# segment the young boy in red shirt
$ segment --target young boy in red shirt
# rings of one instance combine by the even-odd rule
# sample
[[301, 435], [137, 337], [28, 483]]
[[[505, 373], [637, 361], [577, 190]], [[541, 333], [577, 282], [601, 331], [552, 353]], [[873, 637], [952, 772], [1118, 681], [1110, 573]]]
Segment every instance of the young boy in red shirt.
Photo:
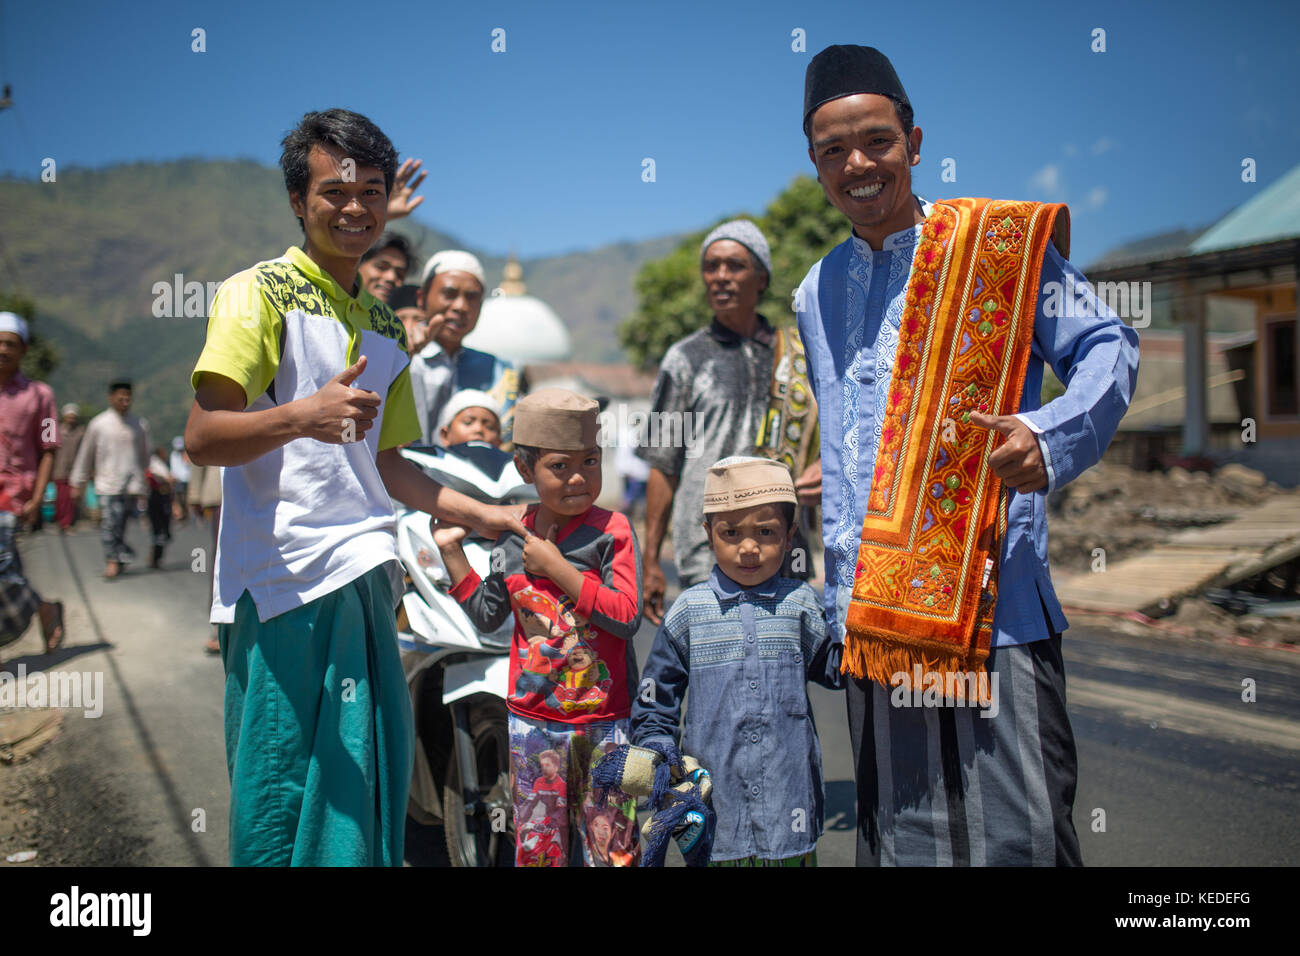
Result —
[[[641, 623], [641, 568], [636, 540], [626, 517], [594, 506], [601, 489], [601, 450], [598, 445], [597, 403], [562, 389], [543, 389], [520, 400], [514, 412], [515, 463], [524, 479], [535, 486], [540, 500], [523, 518], [527, 537], [506, 533], [497, 539], [491, 558], [492, 573], [483, 580], [470, 568], [460, 544], [466, 533], [463, 528], [441, 528], [434, 534], [454, 586], [451, 592], [481, 632], [494, 631], [513, 610], [515, 617], [508, 702], [512, 796], [517, 834], [516, 865], [565, 865], [572, 832], [580, 836], [584, 866], [596, 865], [586, 823], [597, 812], [590, 795], [589, 772], [593, 758], [627, 742], [631, 689], [637, 685], [637, 671], [631, 641]], [[543, 776], [543, 756], [559, 758], [558, 775], [566, 781], [566, 812], [553, 815], [543, 834], [531, 819], [537, 780]], [[613, 827], [620, 845], [612, 847], [629, 866], [639, 861], [633, 801], [616, 792], [612, 801], [624, 818]]]

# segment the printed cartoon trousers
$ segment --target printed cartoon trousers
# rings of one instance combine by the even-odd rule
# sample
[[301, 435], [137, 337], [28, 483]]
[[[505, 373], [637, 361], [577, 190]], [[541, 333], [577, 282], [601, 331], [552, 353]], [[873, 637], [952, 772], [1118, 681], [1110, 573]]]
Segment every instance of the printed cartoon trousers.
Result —
[[636, 824], [636, 800], [620, 791], [611, 791], [603, 808], [594, 804], [589, 777], [593, 761], [628, 742], [628, 719], [575, 724], [526, 718], [510, 713], [508, 717], [510, 748], [510, 771], [517, 866], [568, 866], [575, 833], [584, 867], [638, 866], [641, 854]]
[[228, 769], [231, 781], [230, 856], [232, 866], [402, 866], [405, 818], [413, 761], [413, 723], [410, 701], [398, 652], [392, 596], [386, 569], [381, 566], [320, 599], [260, 623], [251, 596], [245, 591], [237, 604], [234, 624], [219, 625], [219, 641], [226, 670], [225, 729]]

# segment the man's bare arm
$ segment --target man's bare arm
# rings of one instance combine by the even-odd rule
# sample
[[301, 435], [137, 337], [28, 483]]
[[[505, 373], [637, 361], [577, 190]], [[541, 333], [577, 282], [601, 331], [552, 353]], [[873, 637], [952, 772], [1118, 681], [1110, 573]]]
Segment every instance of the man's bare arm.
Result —
[[657, 468], [652, 467], [647, 481], [646, 504], [646, 538], [643, 550], [643, 574], [644, 614], [651, 623], [657, 625], [662, 622], [664, 594], [666, 590], [666, 579], [659, 565], [659, 558], [664, 536], [667, 529], [679, 476], [669, 476]]
[[338, 444], [361, 439], [374, 422], [381, 400], [374, 392], [352, 388], [351, 384], [365, 368], [367, 358], [363, 356], [313, 395], [268, 409], [252, 412], [245, 411], [247, 402], [242, 386], [227, 377], [213, 373], [202, 373], [186, 428], [186, 448], [193, 462], [200, 465], [235, 466], [246, 464], [298, 438], [307, 437], [327, 443]]
[[520, 520], [527, 506], [490, 506], [477, 501], [455, 490], [443, 487], [402, 456], [398, 447], [379, 451], [376, 461], [382, 479], [390, 495], [410, 508], [426, 512], [443, 522], [472, 528], [494, 539], [503, 531], [513, 531], [522, 535], [527, 533]]

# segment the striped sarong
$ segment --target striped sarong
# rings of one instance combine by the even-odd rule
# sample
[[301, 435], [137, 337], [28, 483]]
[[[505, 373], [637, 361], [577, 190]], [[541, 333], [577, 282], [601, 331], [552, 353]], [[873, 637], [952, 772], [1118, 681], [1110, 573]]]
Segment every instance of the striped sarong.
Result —
[[1028, 644], [993, 648], [986, 663], [997, 716], [982, 718], [980, 707], [948, 705], [917, 706], [917, 696], [901, 687], [890, 689], [865, 679], [850, 679], [846, 691], [857, 784], [858, 822], [857, 864], [869, 866], [1026, 866], [1081, 865], [1079, 845], [1071, 818], [1077, 778], [1077, 756], [1067, 712], [1060, 636]]
[[17, 515], [7, 511], [0, 511], [0, 648], [16, 641], [22, 637], [40, 606], [40, 597], [29, 584], [23, 570], [15, 538], [17, 525]]

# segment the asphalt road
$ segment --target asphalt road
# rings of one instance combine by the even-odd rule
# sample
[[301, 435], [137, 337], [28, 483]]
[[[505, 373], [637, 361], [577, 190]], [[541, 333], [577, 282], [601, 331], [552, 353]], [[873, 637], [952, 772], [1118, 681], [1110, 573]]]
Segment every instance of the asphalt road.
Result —
[[[38, 758], [52, 765], [48, 795], [39, 809], [54, 821], [40, 830], [54, 843], [45, 862], [224, 865], [229, 794], [222, 737], [222, 669], [219, 659], [204, 654], [208, 577], [193, 569], [198, 558], [210, 559], [207, 531], [190, 524], [178, 530], [160, 571], [132, 570], [117, 581], [104, 581], [97, 530], [88, 526], [65, 538], [49, 531], [22, 539], [24, 562], [37, 589], [66, 603], [68, 642], [53, 658], [44, 657], [35, 633], [0, 652], [1, 666], [103, 672], [104, 710], [99, 719], [68, 711], [62, 733]], [[1300, 654], [1074, 627], [1065, 636], [1069, 708], [1078, 744], [1080, 769], [1075, 821], [1088, 865], [1274, 865], [1300, 862], [1300, 829], [1294, 813], [1300, 788]], [[818, 849], [821, 865], [852, 865], [854, 852], [854, 791], [843, 695], [814, 686], [810, 689], [827, 778], [827, 829]], [[635, 641], [640, 660], [647, 654], [654, 630], [646, 624]], [[1255, 702], [1242, 701], [1244, 680], [1254, 681]], [[145, 533], [133, 526], [129, 536], [143, 553]]]

